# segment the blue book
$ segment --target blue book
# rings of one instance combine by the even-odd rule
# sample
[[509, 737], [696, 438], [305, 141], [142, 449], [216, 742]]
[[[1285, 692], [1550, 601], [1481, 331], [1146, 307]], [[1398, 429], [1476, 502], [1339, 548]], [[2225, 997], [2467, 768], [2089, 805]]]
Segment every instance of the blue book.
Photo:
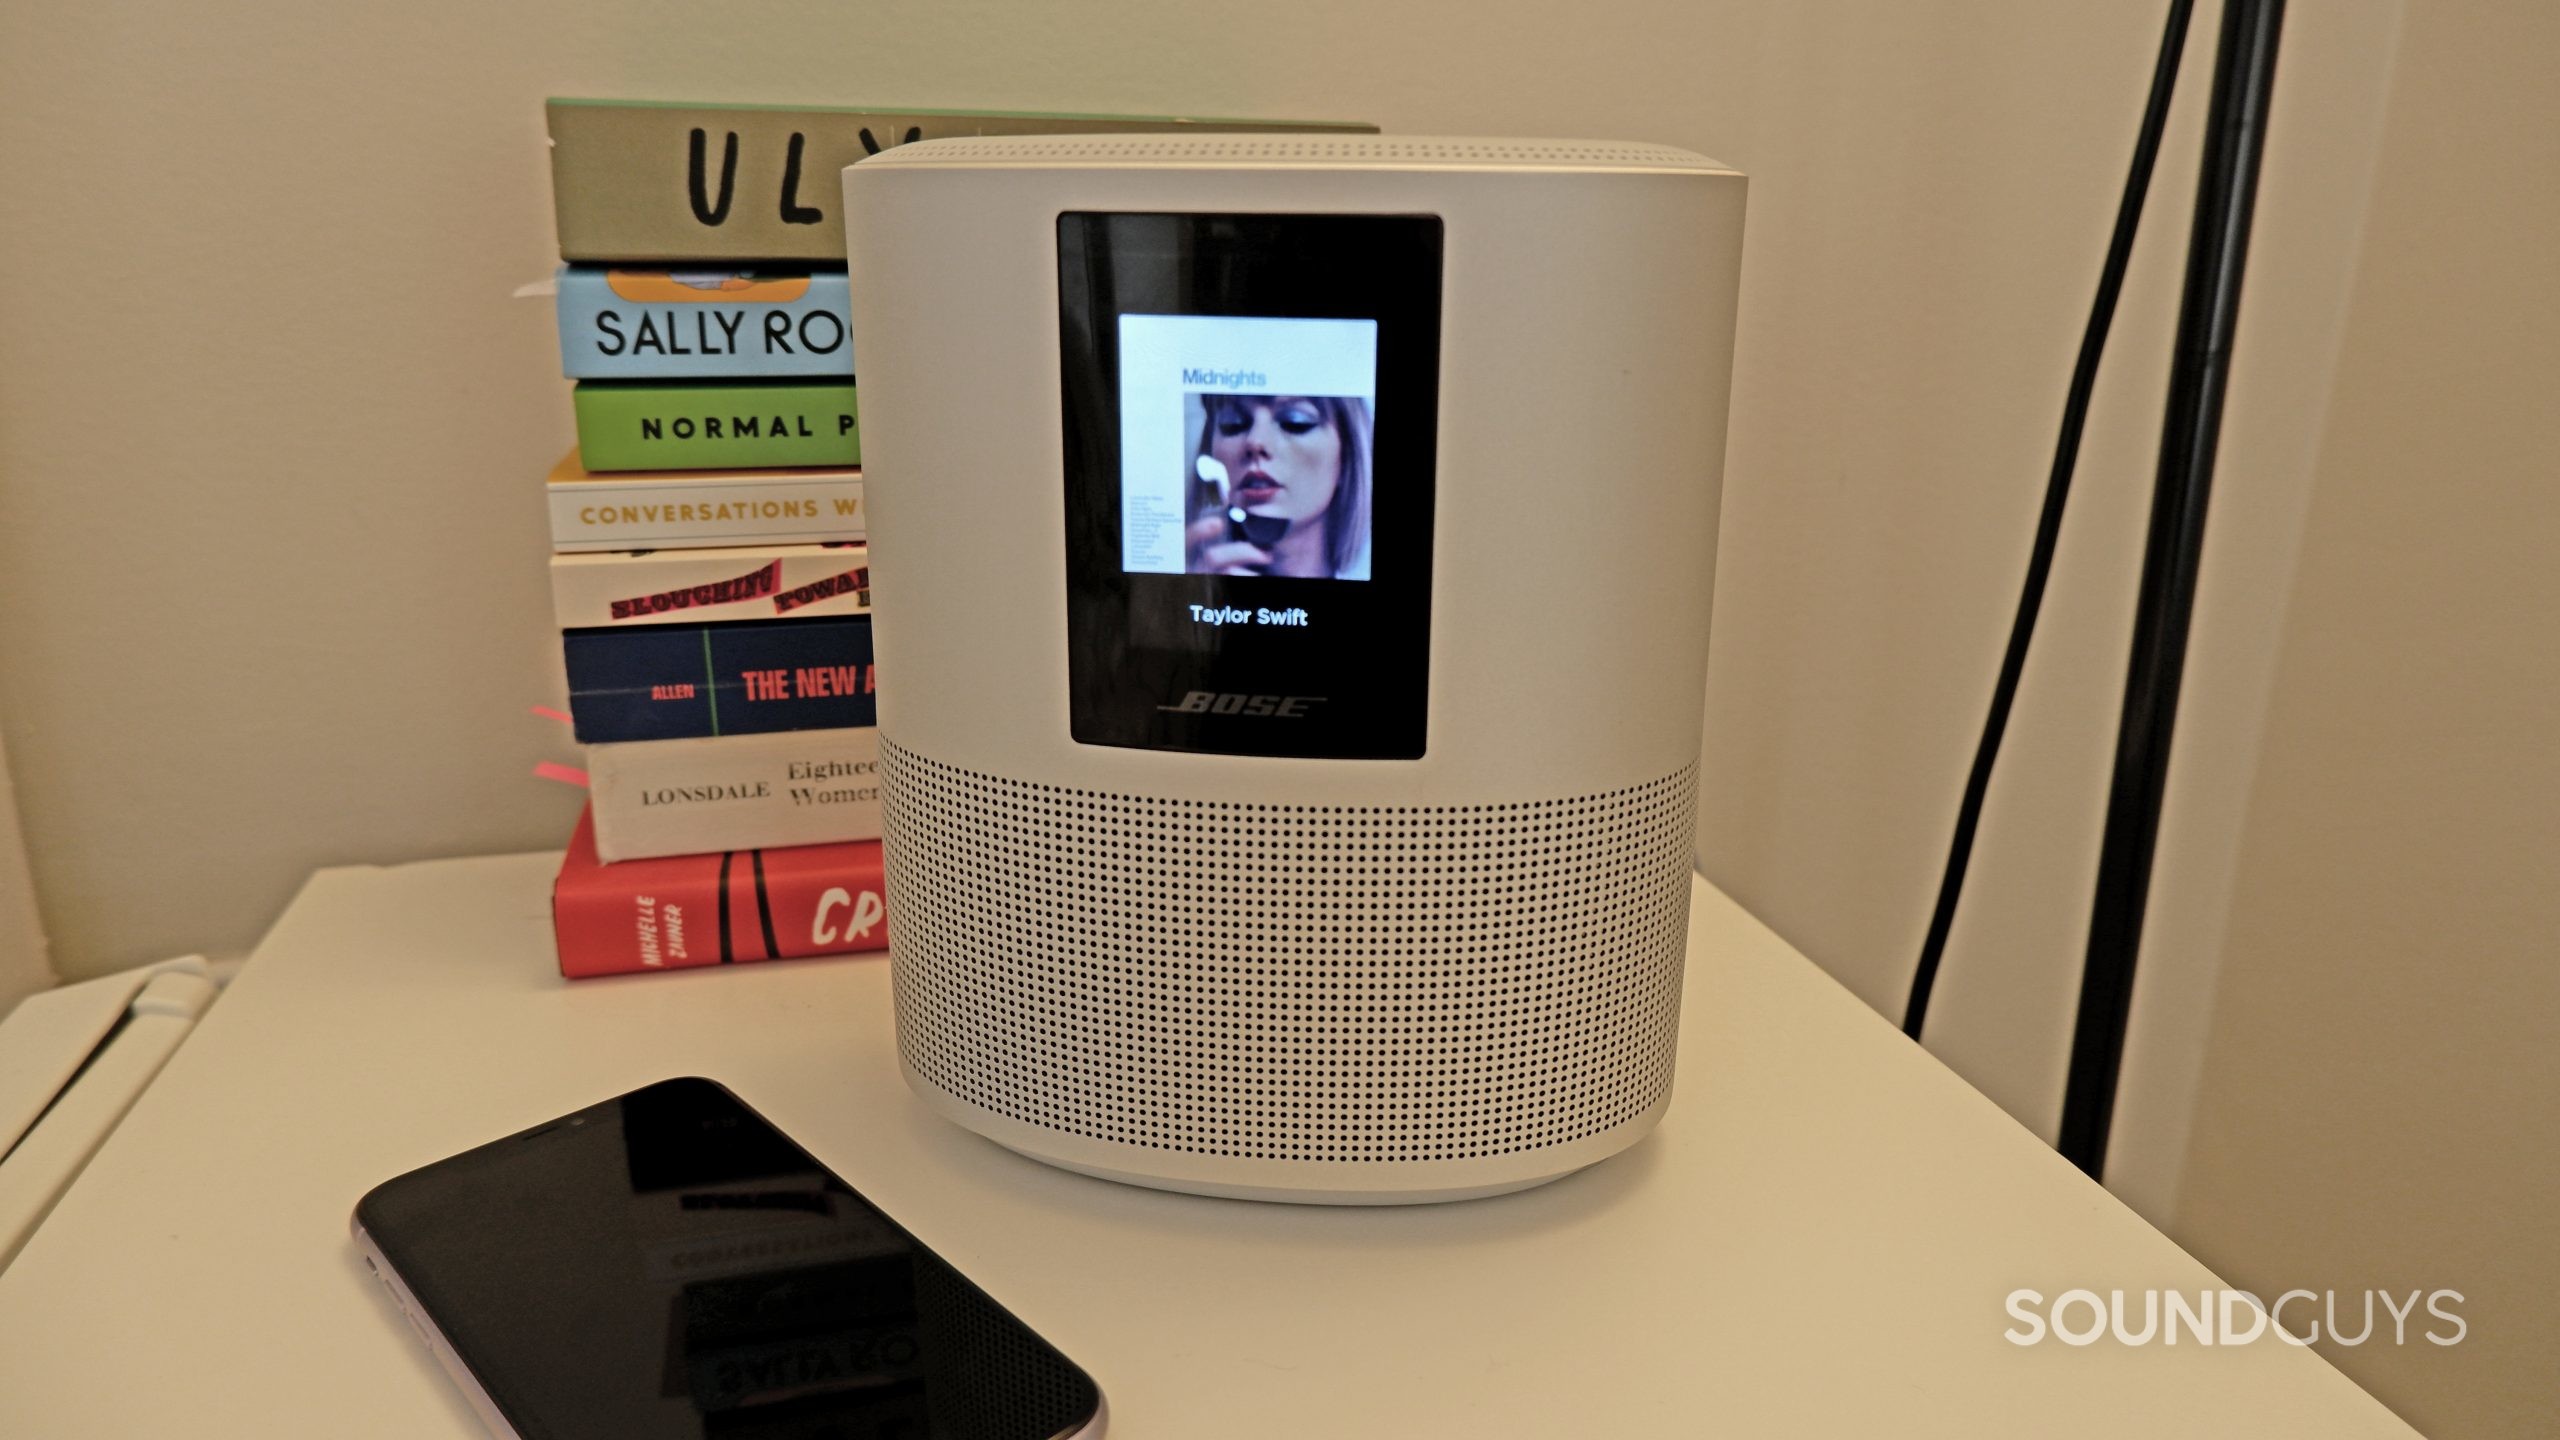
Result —
[[562, 633], [575, 738], [588, 744], [872, 726], [876, 723], [875, 679], [869, 615], [694, 625], [569, 630]]
[[847, 326], [849, 295], [846, 272], [839, 269], [634, 269], [565, 265], [558, 271], [556, 308], [565, 376], [575, 379], [822, 377], [849, 380], [855, 371]]

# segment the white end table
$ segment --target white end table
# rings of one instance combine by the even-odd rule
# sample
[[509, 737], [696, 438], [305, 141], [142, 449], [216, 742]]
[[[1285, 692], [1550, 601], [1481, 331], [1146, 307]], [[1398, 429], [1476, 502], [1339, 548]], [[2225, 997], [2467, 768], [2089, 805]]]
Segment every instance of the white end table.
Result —
[[2016, 1287], [2194, 1291], [2221, 1283], [1711, 887], [1696, 888], [1677, 1098], [1659, 1132], [1625, 1155], [1545, 1188], [1495, 1200], [1409, 1209], [1319, 1209], [1182, 1197], [1087, 1179], [1024, 1160], [926, 1115], [898, 1079], [883, 959], [814, 960], [569, 983], [552, 969], [547, 911], [552, 855], [320, 871], [0, 1282], [0, 1434], [28, 1437], [471, 1437], [477, 1422], [358, 1261], [346, 1225], [357, 1196], [388, 1176], [659, 1078], [695, 1072], [725, 1082], [1095, 1374], [1109, 1398], [1112, 1440], [1252, 1440], [1256, 1437], [2061, 1436], [2411, 1437], [2414, 1433], [2312, 1352], [2269, 1339], [2241, 1347], [2010, 1344], [2004, 1298]]

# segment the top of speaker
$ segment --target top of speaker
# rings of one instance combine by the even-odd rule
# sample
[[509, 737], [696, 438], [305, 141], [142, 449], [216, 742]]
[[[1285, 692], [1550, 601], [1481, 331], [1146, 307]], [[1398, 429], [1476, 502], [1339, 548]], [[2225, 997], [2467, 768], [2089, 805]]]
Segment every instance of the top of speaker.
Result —
[[1239, 168], [1563, 170], [1736, 174], [1729, 166], [1682, 148], [1639, 142], [1299, 134], [1206, 134], [1198, 135], [1085, 135], [968, 137], [930, 140], [896, 146], [858, 163], [862, 166], [1012, 167], [1039, 166], [1112, 168], [1163, 165]]

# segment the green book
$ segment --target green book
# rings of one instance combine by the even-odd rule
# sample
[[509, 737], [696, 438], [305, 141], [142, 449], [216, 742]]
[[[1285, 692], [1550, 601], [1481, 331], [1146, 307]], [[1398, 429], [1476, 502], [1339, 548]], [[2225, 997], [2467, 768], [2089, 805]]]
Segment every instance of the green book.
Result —
[[560, 254], [572, 262], [838, 261], [845, 259], [840, 176], [844, 168], [891, 145], [964, 136], [1078, 133], [1246, 132], [1375, 133], [1377, 126], [1357, 123], [678, 103], [554, 98], [546, 104]]
[[760, 382], [579, 382], [573, 396], [581, 464], [588, 471], [642, 471], [859, 465], [855, 385], [849, 381], [788, 380]]

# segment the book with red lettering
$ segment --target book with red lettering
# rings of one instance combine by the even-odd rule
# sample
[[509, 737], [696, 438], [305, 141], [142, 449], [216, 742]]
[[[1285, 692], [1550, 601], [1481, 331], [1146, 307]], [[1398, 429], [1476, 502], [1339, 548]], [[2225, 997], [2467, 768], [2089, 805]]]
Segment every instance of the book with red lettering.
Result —
[[569, 978], [884, 950], [887, 940], [880, 844], [870, 841], [679, 856], [604, 864], [597, 859], [591, 816], [582, 812], [555, 883], [553, 909], [560, 970]]
[[554, 555], [550, 563], [555, 620], [561, 630], [696, 623], [740, 619], [825, 618], [866, 613], [870, 605], [868, 551], [862, 544], [819, 544], [595, 552]]
[[562, 651], [576, 739], [594, 744], [865, 727], [876, 724], [876, 679], [869, 614], [800, 618], [787, 613], [778, 619], [579, 629], [562, 632]]

